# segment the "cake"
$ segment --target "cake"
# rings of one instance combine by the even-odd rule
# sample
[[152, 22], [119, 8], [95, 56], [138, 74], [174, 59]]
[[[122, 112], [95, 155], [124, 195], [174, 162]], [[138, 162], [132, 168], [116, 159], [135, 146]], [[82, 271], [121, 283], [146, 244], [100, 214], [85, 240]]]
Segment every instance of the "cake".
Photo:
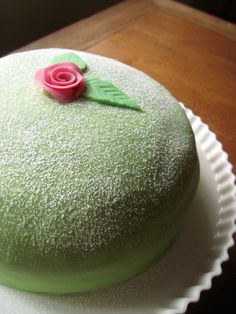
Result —
[[[145, 74], [117, 61], [88, 53], [58, 49], [43, 49], [10, 55], [0, 59], [0, 198], [0, 283], [17, 289], [48, 294], [63, 294], [80, 292], [104, 287], [124, 281], [145, 271], [159, 260], [170, 247], [184, 226], [189, 206], [198, 185], [199, 167], [194, 135], [184, 111], [176, 100], [165, 88]], [[83, 84], [77, 92], [58, 100], [55, 95], [38, 83], [43, 69], [54, 64], [63, 63], [68, 55], [71, 64], [77, 56], [82, 69], [78, 78]], [[89, 85], [94, 86], [94, 79], [110, 86], [104, 93], [90, 92]], [[57, 76], [63, 82], [72, 78], [63, 73]], [[107, 90], [112, 96], [106, 95]]]

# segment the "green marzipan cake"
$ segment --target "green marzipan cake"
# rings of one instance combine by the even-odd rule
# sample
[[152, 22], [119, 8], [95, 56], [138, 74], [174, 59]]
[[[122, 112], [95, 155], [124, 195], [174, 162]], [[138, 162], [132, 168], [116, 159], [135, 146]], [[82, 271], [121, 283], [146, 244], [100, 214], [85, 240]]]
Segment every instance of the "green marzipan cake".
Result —
[[143, 111], [138, 111], [100, 104], [81, 98], [69, 104], [59, 102], [37, 88], [34, 83], [34, 75], [38, 69], [49, 65], [51, 59], [66, 50], [54, 49], [32, 51], [11, 55], [0, 59], [0, 201], [0, 283], [18, 289], [42, 293], [61, 294], [79, 292], [107, 286], [130, 278], [146, 270], [162, 256], [176, 238], [185, 223], [188, 208], [196, 190], [199, 176], [199, 167], [194, 136], [189, 122], [183, 110], [166, 89], [145, 74], [119, 62], [103, 57], [81, 52], [73, 52], [84, 60], [88, 67], [88, 75], [100, 77], [111, 82], [136, 102]]

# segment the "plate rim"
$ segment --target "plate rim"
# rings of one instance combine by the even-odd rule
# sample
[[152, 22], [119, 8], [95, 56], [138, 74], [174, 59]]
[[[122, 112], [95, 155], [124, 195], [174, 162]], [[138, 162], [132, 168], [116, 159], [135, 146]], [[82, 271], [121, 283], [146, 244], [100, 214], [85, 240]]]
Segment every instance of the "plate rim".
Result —
[[[184, 314], [186, 311], [189, 303], [199, 301], [202, 291], [209, 290], [212, 286], [212, 282], [213, 278], [222, 274], [222, 263], [229, 259], [229, 255], [228, 251], [234, 244], [233, 234], [236, 232], [236, 226], [235, 222], [236, 218], [236, 178], [233, 172], [233, 166], [229, 161], [228, 154], [224, 151], [223, 146], [213, 131], [211, 131], [207, 124], [203, 122], [199, 116], [194, 114], [192, 110], [188, 108], [181, 102], [179, 102], [180, 105], [184, 110], [191, 124], [195, 137], [197, 147], [203, 152], [210, 163], [212, 172], [217, 186], [217, 189], [220, 193], [218, 201], [220, 210], [218, 214], [219, 218], [216, 225], [216, 230], [217, 232], [213, 239], [213, 249], [218, 250], [218, 255], [214, 260], [211, 270], [203, 274], [199, 279], [197, 284], [192, 285], [186, 289], [185, 294], [186, 295], [179, 298], [175, 298], [171, 303], [173, 307], [162, 311], [162, 314]], [[220, 245], [215, 242], [220, 239]]]

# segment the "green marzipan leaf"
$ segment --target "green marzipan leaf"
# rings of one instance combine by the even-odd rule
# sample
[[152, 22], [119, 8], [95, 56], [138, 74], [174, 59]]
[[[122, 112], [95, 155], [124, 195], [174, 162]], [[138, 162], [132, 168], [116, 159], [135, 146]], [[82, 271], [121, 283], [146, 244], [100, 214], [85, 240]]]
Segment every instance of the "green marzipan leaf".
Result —
[[86, 87], [84, 93], [81, 95], [85, 98], [99, 103], [102, 104], [120, 107], [125, 108], [134, 109], [132, 110], [142, 111], [135, 101], [131, 99], [125, 94], [114, 86], [111, 82], [106, 81], [93, 77], [85, 77], [85, 85]]
[[71, 62], [77, 65], [81, 70], [81, 71], [85, 72], [87, 68], [87, 66], [85, 62], [79, 57], [76, 54], [72, 53], [65, 53], [54, 57], [51, 61], [52, 64], [63, 62]]

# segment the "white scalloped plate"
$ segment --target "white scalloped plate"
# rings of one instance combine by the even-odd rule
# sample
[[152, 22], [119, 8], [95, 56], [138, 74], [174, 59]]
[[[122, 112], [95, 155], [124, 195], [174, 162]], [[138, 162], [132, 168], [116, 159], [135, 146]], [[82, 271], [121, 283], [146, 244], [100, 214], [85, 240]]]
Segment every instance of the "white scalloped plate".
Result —
[[190, 211], [188, 222], [183, 233], [165, 257], [154, 267], [149, 271], [127, 282], [105, 289], [73, 296], [53, 297], [22, 292], [2, 286], [0, 286], [0, 312], [6, 314], [56, 314], [60, 313], [75, 314], [163, 314], [185, 313], [188, 303], [199, 300], [201, 290], [211, 288], [212, 278], [222, 272], [221, 263], [228, 259], [228, 248], [233, 245], [232, 233], [236, 231], [234, 223], [236, 216], [236, 196], [235, 178], [232, 172], [232, 167], [227, 158], [227, 154], [222, 150], [222, 146], [216, 139], [215, 134], [211, 132], [205, 124], [189, 110], [185, 108], [186, 112], [191, 123], [196, 137], [201, 169], [200, 184]]

